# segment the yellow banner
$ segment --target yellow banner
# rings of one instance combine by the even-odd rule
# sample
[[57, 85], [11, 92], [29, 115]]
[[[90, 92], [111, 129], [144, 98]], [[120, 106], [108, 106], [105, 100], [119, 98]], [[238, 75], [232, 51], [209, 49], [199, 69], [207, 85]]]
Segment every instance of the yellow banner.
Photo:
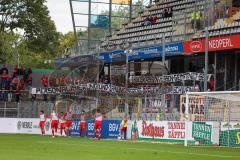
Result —
[[117, 4], [129, 4], [130, 2], [130, 0], [112, 0], [112, 3]]

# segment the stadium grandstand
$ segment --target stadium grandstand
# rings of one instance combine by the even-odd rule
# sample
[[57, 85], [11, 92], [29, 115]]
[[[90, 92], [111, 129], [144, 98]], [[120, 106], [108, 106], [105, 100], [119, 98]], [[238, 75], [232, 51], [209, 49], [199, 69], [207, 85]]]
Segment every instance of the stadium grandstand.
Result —
[[[49, 83], [45, 85], [42, 82], [41, 78], [35, 78], [33, 87], [50, 87], [62, 86], [81, 78], [81, 83], [94, 83], [111, 84], [117, 86], [131, 88], [152, 88], [162, 86], [169, 87], [174, 87], [179, 90], [183, 90], [189, 87], [195, 91], [206, 91], [205, 82], [201, 80], [179, 80], [162, 82], [158, 79], [165, 75], [171, 76], [187, 73], [198, 73], [203, 75], [205, 70], [205, 40], [206, 35], [212, 41], [209, 44], [207, 90], [211, 91], [234, 90], [239, 89], [239, 79], [240, 75], [239, 66], [240, 61], [238, 51], [239, 47], [240, 21], [239, 22], [240, 14], [238, 7], [233, 6], [232, 1], [216, 0], [209, 1], [203, 0], [183, 0], [179, 1], [169, 0], [160, 0], [148, 4], [139, 16], [132, 18], [130, 22], [124, 23], [122, 28], [109, 36], [103, 37], [102, 43], [95, 47], [98, 49], [92, 53], [83, 53], [79, 56], [71, 56], [67, 58], [61, 58], [56, 60], [56, 70], [51, 73], [47, 74]], [[147, 95], [141, 93], [134, 98], [130, 104], [127, 111], [135, 116], [139, 115], [139, 107], [148, 112], [145, 116], [151, 119], [155, 119], [159, 112], [165, 112], [175, 120], [179, 120], [180, 93], [165, 95], [165, 99], [163, 104], [163, 96], [157, 94]], [[126, 97], [119, 95], [121, 99], [112, 96], [113, 100], [106, 102], [102, 100], [102, 106], [105, 106], [109, 116], [121, 117], [121, 112], [125, 112], [126, 108]], [[78, 95], [81, 97], [92, 97], [92, 95]], [[154, 109], [148, 109], [148, 104], [152, 104]], [[97, 91], [92, 99], [96, 99]], [[141, 100], [143, 104], [139, 104], [138, 98]], [[94, 103], [89, 107], [94, 109]], [[44, 100], [50, 99], [45, 95]], [[68, 79], [63, 80], [67, 75]], [[98, 58], [100, 61], [96, 63]]]
[[[57, 113], [72, 111], [76, 125], [80, 121], [83, 111], [88, 115], [87, 119], [92, 121], [92, 115], [99, 110], [103, 113], [106, 119], [120, 124], [120, 120], [128, 119], [127, 138], [135, 140], [153, 140], [191, 144], [217, 145], [224, 146], [239, 147], [240, 143], [240, 47], [240, 5], [234, 0], [157, 0], [147, 3], [138, 14], [123, 17], [128, 20], [123, 22], [118, 29], [109, 31], [102, 31], [101, 40], [89, 40], [76, 38], [77, 49], [68, 55], [55, 60], [55, 70], [42, 70], [32, 69], [31, 76], [33, 80], [20, 99], [0, 99], [0, 117], [23, 118], [36, 118], [41, 110], [49, 115], [54, 108]], [[2, 95], [11, 95], [15, 89], [11, 91], [2, 90]], [[119, 138], [118, 131], [110, 136], [104, 138]], [[91, 28], [90, 19], [85, 31], [90, 32]], [[134, 2], [130, 0], [129, 2], [123, 1], [124, 5], [130, 6]], [[111, 15], [109, 21], [107, 30], [112, 27]], [[75, 29], [80, 26], [74, 26], [75, 36], [80, 33]], [[76, 18], [72, 10], [72, 19], [76, 22]], [[113, 5], [111, 0], [105, 4]], [[74, 5], [70, 0], [70, 6]], [[94, 44], [94, 50], [91, 49]], [[88, 129], [92, 127], [88, 125]], [[73, 132], [77, 135], [77, 131]]]

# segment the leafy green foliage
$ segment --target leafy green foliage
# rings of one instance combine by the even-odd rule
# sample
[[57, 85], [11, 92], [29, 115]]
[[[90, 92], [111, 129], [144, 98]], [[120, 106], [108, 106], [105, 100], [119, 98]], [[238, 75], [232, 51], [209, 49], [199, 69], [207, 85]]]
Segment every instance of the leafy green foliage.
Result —
[[[59, 34], [56, 30], [55, 23], [51, 20], [47, 6], [45, 4], [46, 0], [1, 0], [0, 3], [0, 55], [0, 63], [9, 63], [13, 64], [16, 63], [16, 55], [19, 54], [20, 60], [21, 65], [29, 65], [33, 67], [42, 67], [46, 66], [43, 63], [45, 59], [53, 59], [58, 56], [60, 43], [59, 40]], [[14, 43], [17, 48], [14, 48]]]

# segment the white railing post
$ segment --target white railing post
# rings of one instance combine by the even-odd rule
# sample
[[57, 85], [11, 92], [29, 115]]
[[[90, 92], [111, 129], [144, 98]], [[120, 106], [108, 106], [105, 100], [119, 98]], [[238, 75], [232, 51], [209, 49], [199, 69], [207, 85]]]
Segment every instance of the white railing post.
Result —
[[188, 128], [189, 120], [189, 95], [190, 94], [186, 93], [186, 101], [185, 105], [186, 103], [185, 108], [185, 118], [186, 116], [185, 125], [185, 135], [184, 146], [187, 146], [188, 136], [189, 138], [188, 134], [189, 134]]

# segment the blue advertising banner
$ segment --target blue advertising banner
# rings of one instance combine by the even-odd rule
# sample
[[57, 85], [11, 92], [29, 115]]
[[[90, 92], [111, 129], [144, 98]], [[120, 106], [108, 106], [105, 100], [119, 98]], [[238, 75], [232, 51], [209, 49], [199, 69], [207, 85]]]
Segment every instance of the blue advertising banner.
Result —
[[[101, 138], [106, 139], [117, 139], [119, 135], [119, 133], [121, 122], [120, 120], [103, 120], [102, 124], [101, 137]], [[93, 137], [94, 133], [94, 120], [89, 120], [91, 121], [87, 121], [86, 126], [86, 127], [88, 131], [88, 137]], [[77, 136], [79, 136], [79, 126], [80, 122], [78, 121], [73, 121], [73, 128], [72, 135]], [[83, 133], [83, 136], [85, 136], [85, 133]]]
[[[134, 60], [147, 59], [153, 58], [162, 57], [163, 46], [159, 45], [155, 45], [153, 46], [144, 47], [138, 48], [134, 48], [128, 53], [128, 60], [130, 61]], [[95, 55], [85, 55], [72, 58], [64, 59], [55, 60], [56, 66], [62, 65], [63, 66], [71, 66], [75, 65], [76, 66], [83, 63], [96, 60], [97, 54], [93, 54]], [[115, 50], [117, 51], [105, 52], [100, 53], [100, 60], [104, 63], [121, 62], [125, 62], [126, 60], [126, 52], [123, 50]], [[176, 42], [178, 43], [168, 44], [165, 47], [165, 55], [167, 56], [184, 55], [184, 50], [183, 43], [181, 42]]]
[[[155, 46], [151, 46], [139, 48], [134, 48], [129, 54], [128, 52], [128, 57], [129, 61], [133, 60], [146, 59], [153, 58], [162, 57], [163, 46], [155, 45]], [[117, 62], [126, 60], [126, 53], [122, 50], [117, 50], [119, 51], [106, 52], [100, 53], [100, 58], [106, 63]], [[176, 42], [178, 43], [168, 44], [165, 47], [165, 52], [166, 56], [183, 55], [184, 55], [183, 51], [184, 51], [182, 42]]]

